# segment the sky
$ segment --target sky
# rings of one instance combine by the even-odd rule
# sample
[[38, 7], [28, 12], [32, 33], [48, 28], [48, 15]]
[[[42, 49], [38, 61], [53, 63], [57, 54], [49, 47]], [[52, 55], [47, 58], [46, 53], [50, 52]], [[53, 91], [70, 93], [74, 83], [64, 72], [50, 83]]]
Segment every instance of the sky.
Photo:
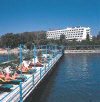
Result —
[[39, 31], [44, 30], [42, 31], [47, 31], [50, 29], [48, 28], [59, 29], [65, 29], [68, 27], [77, 27], [75, 26], [90, 27], [91, 29], [91, 35], [95, 36], [97, 35], [99, 30], [100, 30], [100, 4], [99, 0], [0, 0], [0, 36], [1, 36], [7, 33], [13, 33], [15, 34], [24, 32], [29, 31], [27, 32], [35, 31]]

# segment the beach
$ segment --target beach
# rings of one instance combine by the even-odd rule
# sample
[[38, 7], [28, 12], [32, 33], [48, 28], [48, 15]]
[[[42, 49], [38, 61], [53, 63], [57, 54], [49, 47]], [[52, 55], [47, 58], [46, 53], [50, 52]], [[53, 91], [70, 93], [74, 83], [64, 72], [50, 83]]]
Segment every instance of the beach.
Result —
[[[8, 48], [0, 48], [0, 54], [8, 54]], [[18, 53], [18, 49], [16, 48], [12, 49], [9, 49], [9, 53], [11, 54], [12, 53], [17, 54]]]

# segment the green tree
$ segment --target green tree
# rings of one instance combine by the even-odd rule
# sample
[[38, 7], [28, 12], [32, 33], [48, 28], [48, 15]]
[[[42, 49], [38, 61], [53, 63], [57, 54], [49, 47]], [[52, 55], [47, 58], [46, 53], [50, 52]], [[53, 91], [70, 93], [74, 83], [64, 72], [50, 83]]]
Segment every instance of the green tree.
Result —
[[89, 41], [90, 41], [89, 33], [88, 35], [87, 33], [86, 40]]
[[61, 36], [60, 34], [60, 39], [61, 43], [65, 38], [65, 35], [63, 34]]
[[13, 39], [14, 41], [13, 37], [13, 33], [8, 33], [6, 34], [1, 36], [1, 39], [4, 45], [7, 47], [9, 46], [12, 47], [13, 43]]
[[45, 40], [46, 40], [46, 33], [42, 33], [38, 35], [38, 40], [42, 39]]
[[26, 45], [28, 49], [30, 49], [32, 45], [32, 44], [31, 40], [30, 42], [27, 42]]

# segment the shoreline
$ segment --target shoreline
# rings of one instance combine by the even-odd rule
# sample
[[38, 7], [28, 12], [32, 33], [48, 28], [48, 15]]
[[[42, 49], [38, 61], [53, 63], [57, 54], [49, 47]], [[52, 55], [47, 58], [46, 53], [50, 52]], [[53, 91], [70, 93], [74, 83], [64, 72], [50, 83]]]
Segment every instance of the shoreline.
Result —
[[100, 53], [100, 50], [64, 50], [64, 54], [65, 54], [74, 53], [72, 54], [79, 53]]
[[[0, 55], [8, 55], [8, 49], [6, 47], [5, 49], [1, 48], [0, 49]], [[18, 54], [18, 49], [16, 48], [12, 49], [9, 49], [9, 54], [14, 54], [12, 53], [17, 54]]]

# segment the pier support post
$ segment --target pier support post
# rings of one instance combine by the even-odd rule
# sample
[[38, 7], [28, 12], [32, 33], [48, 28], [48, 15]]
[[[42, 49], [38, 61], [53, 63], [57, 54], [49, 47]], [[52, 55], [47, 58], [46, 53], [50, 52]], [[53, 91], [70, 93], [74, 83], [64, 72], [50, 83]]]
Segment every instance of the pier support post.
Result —
[[34, 87], [34, 72], [33, 74], [33, 89]]
[[21, 81], [19, 87], [20, 85], [20, 102], [22, 102], [22, 84]]
[[45, 74], [46, 72], [46, 63], [45, 65]]

